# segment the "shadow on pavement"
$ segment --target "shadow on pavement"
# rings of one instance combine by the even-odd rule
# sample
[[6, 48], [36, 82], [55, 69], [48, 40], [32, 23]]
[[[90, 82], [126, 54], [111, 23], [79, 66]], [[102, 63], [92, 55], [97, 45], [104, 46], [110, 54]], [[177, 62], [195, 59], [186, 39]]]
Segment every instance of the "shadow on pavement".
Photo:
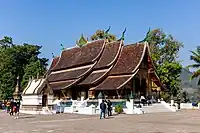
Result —
[[30, 115], [32, 116], [28, 115], [30, 116], [19, 116], [19, 119], [26, 119], [31, 118], [35, 118], [37, 116]]

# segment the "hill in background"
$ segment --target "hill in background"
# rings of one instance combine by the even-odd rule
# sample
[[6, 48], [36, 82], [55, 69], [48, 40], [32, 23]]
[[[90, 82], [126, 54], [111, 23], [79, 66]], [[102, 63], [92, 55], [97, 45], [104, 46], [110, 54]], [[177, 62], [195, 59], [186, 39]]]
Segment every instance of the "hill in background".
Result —
[[180, 76], [181, 81], [181, 85], [180, 85], [183, 90], [183, 91], [187, 91], [188, 93], [189, 99], [191, 99], [189, 100], [194, 99], [195, 95], [195, 93], [199, 90], [200, 86], [199, 88], [198, 83], [199, 78], [197, 78], [190, 80], [191, 76], [192, 76], [192, 72], [190, 72], [187, 68], [183, 68]]

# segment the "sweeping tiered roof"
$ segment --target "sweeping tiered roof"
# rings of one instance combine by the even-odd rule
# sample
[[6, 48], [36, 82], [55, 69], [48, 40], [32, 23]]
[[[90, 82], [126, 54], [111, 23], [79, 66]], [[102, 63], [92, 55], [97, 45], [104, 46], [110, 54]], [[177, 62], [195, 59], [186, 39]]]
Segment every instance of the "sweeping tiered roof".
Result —
[[146, 51], [146, 44], [140, 43], [137, 44], [127, 45], [123, 47], [121, 53], [117, 62], [110, 72], [109, 73], [107, 78], [100, 84], [94, 89], [96, 90], [109, 90], [118, 89], [128, 82], [138, 71], [139, 69], [139, 67], [142, 61]]
[[48, 77], [48, 80], [50, 85], [54, 90], [67, 88], [76, 83], [80, 80], [87, 74], [90, 72], [99, 59], [103, 51], [105, 43], [105, 40], [99, 40], [97, 41], [91, 42], [84, 46], [80, 48], [76, 47], [71, 49], [69, 49], [62, 51], [61, 57], [56, 65], [51, 71], [51, 72]]
[[113, 66], [116, 61], [118, 56], [119, 56], [121, 49], [121, 48], [123, 44], [122, 43], [124, 42], [120, 41], [115, 41], [117, 42], [108, 43], [106, 44], [100, 59], [99, 59], [98, 63], [94, 66], [93, 71], [85, 80], [78, 84], [81, 85], [91, 85], [96, 83], [100, 80], [105, 76], [106, 76]]
[[[69, 49], [64, 50], [55, 66], [51, 69], [51, 73], [47, 77], [50, 87], [54, 90], [66, 89], [72, 86], [87, 85], [92, 88], [96, 90], [108, 90], [119, 89], [134, 77], [139, 71], [139, 67], [144, 59], [145, 55], [148, 55], [149, 59], [150, 66], [154, 70], [152, 62], [150, 56], [149, 46], [146, 42], [142, 43], [139, 43], [123, 46], [123, 40], [113, 42], [109, 43], [105, 40], [98, 40], [89, 43], [84, 46], [79, 48], [77, 47]], [[153, 70], [151, 75], [157, 82], [159, 79]]]
[[60, 58], [58, 55], [57, 57], [53, 57], [52, 63], [51, 64], [46, 74], [44, 75], [46, 75], [50, 74], [51, 70], [55, 67], [58, 62]]

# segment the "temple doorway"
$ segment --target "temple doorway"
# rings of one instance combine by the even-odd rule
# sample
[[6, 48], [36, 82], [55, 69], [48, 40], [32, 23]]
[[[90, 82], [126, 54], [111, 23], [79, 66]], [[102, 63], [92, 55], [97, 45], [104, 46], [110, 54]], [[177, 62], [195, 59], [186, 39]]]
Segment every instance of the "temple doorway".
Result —
[[47, 106], [47, 95], [42, 95], [42, 107], [43, 107]]
[[71, 87], [72, 93], [72, 99], [75, 100], [82, 100], [80, 99], [84, 100], [88, 98], [88, 96], [89, 86], [76, 86], [72, 88]]
[[142, 79], [140, 89], [140, 95], [146, 97], [146, 86], [147, 88], [146, 83], [146, 79]]

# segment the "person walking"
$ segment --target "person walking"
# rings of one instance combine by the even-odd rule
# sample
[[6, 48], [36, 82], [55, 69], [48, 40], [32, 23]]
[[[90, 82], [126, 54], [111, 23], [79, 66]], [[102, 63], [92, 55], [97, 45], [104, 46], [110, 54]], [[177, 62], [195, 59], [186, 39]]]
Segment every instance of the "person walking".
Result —
[[102, 114], [105, 120], [106, 105], [104, 100], [102, 100], [102, 103], [100, 105], [100, 111], [101, 109], [100, 115], [100, 119], [102, 119]]
[[20, 100], [17, 100], [15, 103], [15, 107], [16, 107], [14, 111], [15, 115], [15, 119], [18, 119], [19, 117], [20, 104]]
[[11, 99], [10, 106], [10, 116], [13, 116], [14, 102], [13, 99]]
[[112, 116], [112, 103], [109, 99], [107, 103], [108, 109], [107, 107], [108, 112], [108, 116]]
[[10, 113], [10, 103], [11, 103], [9, 99], [6, 104], [7, 113]]

